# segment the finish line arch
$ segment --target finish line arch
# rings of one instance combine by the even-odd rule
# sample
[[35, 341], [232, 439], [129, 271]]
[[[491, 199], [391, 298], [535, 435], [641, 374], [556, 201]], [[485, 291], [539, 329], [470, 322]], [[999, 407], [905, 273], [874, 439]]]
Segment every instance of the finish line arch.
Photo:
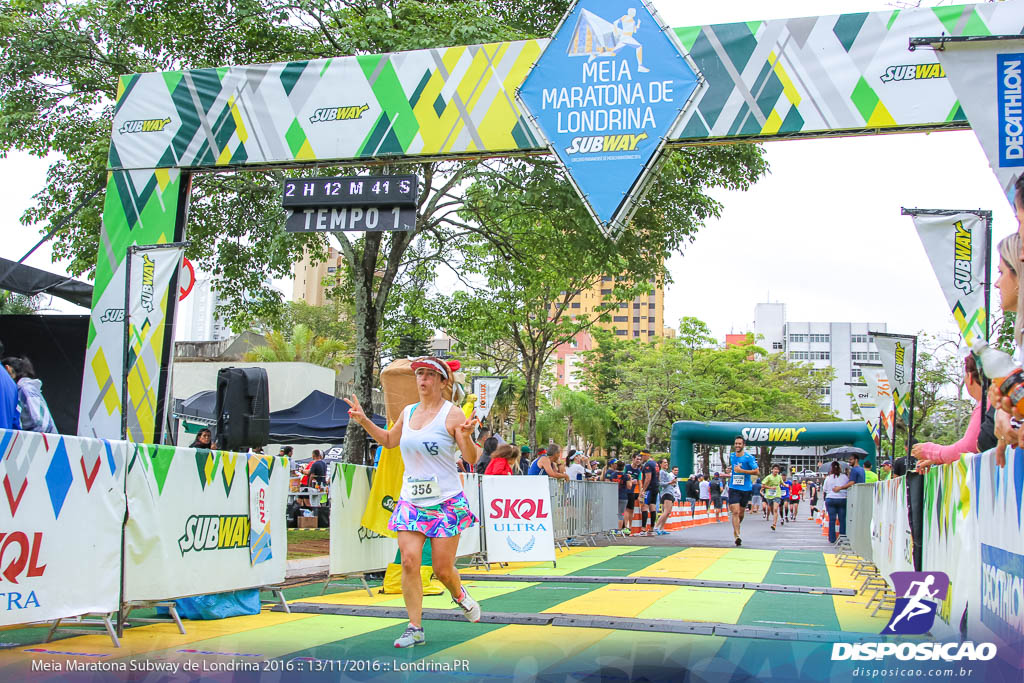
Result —
[[[176, 294], [175, 283], [153, 294], [145, 320], [134, 320], [125, 312], [129, 248], [185, 241], [191, 173], [356, 162], [364, 164], [550, 153], [550, 147], [531, 117], [519, 107], [516, 94], [551, 39], [534, 39], [387, 54], [120, 76], [117, 90], [78, 429], [78, 434], [115, 439], [125, 437], [136, 442], [160, 442], [166, 421]], [[1002, 2], [697, 26], [668, 29], [699, 73], [701, 83], [664, 140], [668, 147], [704, 144], [969, 128], [966, 114], [932, 50], [907, 51], [911, 39], [922, 36], [989, 37], [1021, 34], [1021, 0]], [[579, 0], [588, 7], [604, 0]]]
[[693, 473], [694, 444], [732, 445], [737, 436], [743, 436], [748, 446], [830, 446], [851, 445], [864, 449], [873, 463], [876, 458], [876, 447], [870, 432], [863, 421], [774, 423], [718, 422], [679, 421], [673, 424], [671, 435], [671, 465], [679, 467], [680, 477], [690, 477]]

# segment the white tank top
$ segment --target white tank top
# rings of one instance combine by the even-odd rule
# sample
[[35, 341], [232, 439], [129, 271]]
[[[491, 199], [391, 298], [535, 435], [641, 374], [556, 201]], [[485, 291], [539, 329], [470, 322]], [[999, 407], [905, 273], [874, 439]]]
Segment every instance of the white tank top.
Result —
[[[403, 480], [412, 478], [421, 479], [437, 478], [440, 493], [438, 497], [414, 501], [417, 507], [437, 505], [463, 492], [456, 465], [458, 457], [456, 442], [446, 429], [446, 419], [453, 405], [450, 401], [446, 401], [430, 423], [418, 430], [411, 428], [412, 409], [420, 404], [408, 405], [404, 410], [404, 419], [400, 447], [405, 469]], [[411, 502], [405, 496], [405, 486], [401, 499]]]

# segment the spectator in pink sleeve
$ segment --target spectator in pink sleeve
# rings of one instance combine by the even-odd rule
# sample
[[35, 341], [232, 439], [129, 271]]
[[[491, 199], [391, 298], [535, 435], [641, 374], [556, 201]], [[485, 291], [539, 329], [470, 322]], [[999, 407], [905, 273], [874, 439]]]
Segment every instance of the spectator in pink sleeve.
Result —
[[956, 462], [963, 453], [978, 453], [978, 441], [981, 425], [981, 408], [982, 384], [976, 363], [973, 355], [968, 355], [965, 359], [965, 386], [970, 397], [976, 401], [976, 405], [973, 411], [964, 436], [954, 444], [945, 446], [929, 442], [915, 444], [912, 449], [912, 454], [917, 460], [917, 471], [921, 473], [927, 472], [931, 466]]

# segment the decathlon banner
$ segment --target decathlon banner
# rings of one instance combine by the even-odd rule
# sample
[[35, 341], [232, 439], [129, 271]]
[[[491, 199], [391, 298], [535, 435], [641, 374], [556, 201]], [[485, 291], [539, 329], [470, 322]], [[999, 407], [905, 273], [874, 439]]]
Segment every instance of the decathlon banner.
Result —
[[979, 215], [971, 213], [960, 213], [949, 215], [938, 215], [930, 213], [912, 213], [911, 216], [940, 286], [966, 344], [970, 346], [977, 340], [986, 338], [988, 328], [984, 284], [988, 267], [986, 260], [986, 223]]
[[493, 406], [494, 399], [497, 395], [504, 377], [474, 377], [472, 381], [472, 391], [478, 398], [476, 406], [476, 415], [482, 421], [488, 416]]
[[127, 481], [128, 520], [125, 526], [125, 601], [167, 599], [275, 584], [284, 581], [287, 550], [285, 523], [288, 482], [288, 458], [274, 457], [265, 460], [268, 485], [265, 495], [272, 556], [254, 565], [251, 553], [250, 494], [246, 455], [212, 450], [138, 444], [128, 466]]
[[1024, 512], [1024, 449], [1007, 449], [1005, 467], [996, 466], [994, 450], [970, 457], [968, 480], [974, 485], [970, 489], [970, 510], [977, 518], [977, 545], [973, 556], [976, 561], [968, 582], [968, 636], [973, 639], [993, 642], [999, 645], [1002, 659], [1006, 659], [1019, 669], [1024, 668]]
[[548, 476], [483, 476], [482, 485], [487, 562], [555, 561], [554, 528]]
[[126, 454], [130, 444], [22, 431], [0, 430], [0, 479], [3, 483], [0, 498], [0, 576], [4, 591], [0, 606], [0, 626], [70, 617], [93, 612], [109, 613], [118, 610], [122, 523], [124, 516], [124, 485]]
[[911, 337], [877, 333], [873, 333], [884, 373], [889, 382], [894, 406], [894, 416], [905, 421], [909, 421], [911, 376], [913, 364], [915, 340]]
[[168, 388], [165, 376], [157, 370], [162, 367], [166, 341], [173, 338], [173, 331], [166, 326], [168, 293], [176, 297], [176, 283], [185, 246], [155, 245], [151, 247], [134, 247], [129, 250], [128, 269], [128, 315], [125, 321], [127, 350], [127, 391], [122, 393], [126, 399], [124, 408], [127, 417], [125, 429], [126, 440], [136, 442], [155, 442], [157, 426], [161, 423]]
[[[1024, 169], [1024, 38], [1016, 38], [971, 42], [943, 42], [941, 49], [935, 51], [947, 74], [950, 83], [984, 151], [1004, 193], [1012, 204], [1015, 184]], [[1005, 33], [1020, 34], [1020, 29]]]
[[863, 377], [873, 400], [877, 407], [880, 424], [880, 432], [888, 438], [892, 437], [894, 426], [894, 411], [892, 394], [889, 381], [882, 366], [878, 364], [872, 364], [856, 363], [855, 365], [861, 369]]
[[891, 573], [897, 571], [914, 571], [913, 556], [913, 546], [909, 516], [909, 507], [906, 476], [877, 481], [874, 485], [874, 498], [871, 527], [872, 560], [882, 576], [891, 583]]

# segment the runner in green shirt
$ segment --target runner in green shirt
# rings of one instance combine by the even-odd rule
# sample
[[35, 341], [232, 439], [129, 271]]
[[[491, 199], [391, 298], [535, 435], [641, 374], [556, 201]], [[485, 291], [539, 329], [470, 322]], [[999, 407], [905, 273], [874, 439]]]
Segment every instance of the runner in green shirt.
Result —
[[773, 517], [771, 528], [774, 531], [778, 522], [782, 491], [781, 487], [783, 480], [780, 474], [780, 467], [777, 465], [773, 465], [771, 474], [763, 478], [762, 483], [762, 496]]

